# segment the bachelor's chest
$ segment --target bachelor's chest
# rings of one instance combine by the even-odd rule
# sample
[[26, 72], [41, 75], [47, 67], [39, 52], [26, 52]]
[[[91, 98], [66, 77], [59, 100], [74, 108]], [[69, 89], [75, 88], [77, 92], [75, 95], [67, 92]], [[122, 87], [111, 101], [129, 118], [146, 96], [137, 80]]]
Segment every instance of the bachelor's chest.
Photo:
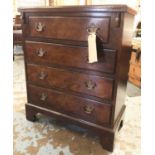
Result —
[[[26, 74], [27, 96], [28, 102], [26, 105], [26, 115], [27, 119], [33, 121], [37, 113], [42, 113], [67, 122], [75, 124], [94, 131], [100, 136], [102, 147], [110, 151], [113, 150], [115, 134], [123, 125], [123, 117], [125, 109], [125, 93], [128, 76], [132, 32], [133, 22], [135, 11], [129, 8], [125, 5], [104, 5], [102, 6], [76, 6], [68, 7], [46, 8], [26, 8], [20, 9], [22, 16], [22, 22], [24, 42], [24, 53]], [[88, 63], [88, 40], [89, 30], [94, 27], [97, 29], [96, 34], [97, 57], [99, 61], [92, 63]]]

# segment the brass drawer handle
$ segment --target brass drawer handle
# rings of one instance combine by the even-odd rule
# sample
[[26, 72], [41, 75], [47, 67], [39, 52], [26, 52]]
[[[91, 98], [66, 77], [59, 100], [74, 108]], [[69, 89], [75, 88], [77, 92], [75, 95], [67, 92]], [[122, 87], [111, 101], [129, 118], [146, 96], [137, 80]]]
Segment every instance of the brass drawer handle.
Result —
[[92, 33], [96, 34], [99, 29], [94, 23], [92, 24], [88, 27], [87, 26], [87, 31], [90, 35]]
[[38, 49], [36, 53], [38, 57], [43, 57], [45, 55], [46, 51], [45, 51], [41, 48], [39, 49]]
[[102, 45], [103, 40], [104, 40], [101, 34], [100, 33], [101, 30], [96, 24], [92, 23], [93, 24], [89, 24], [91, 25], [87, 27], [87, 30], [88, 34], [93, 34], [97, 35], [98, 42], [99, 41], [100, 41]]
[[84, 112], [87, 114], [91, 114], [93, 111], [94, 109], [95, 108], [89, 105], [88, 105], [84, 107]]
[[40, 72], [39, 74], [39, 78], [40, 80], [44, 80], [47, 76], [47, 73], [43, 72]]
[[96, 83], [91, 80], [89, 80], [85, 82], [85, 85], [87, 89], [91, 90], [95, 88], [96, 87]]
[[37, 32], [41, 32], [44, 31], [45, 25], [40, 22], [35, 24], [35, 29]]
[[43, 92], [42, 94], [41, 92], [40, 100], [42, 101], [46, 101], [46, 100], [48, 96], [47, 94]]

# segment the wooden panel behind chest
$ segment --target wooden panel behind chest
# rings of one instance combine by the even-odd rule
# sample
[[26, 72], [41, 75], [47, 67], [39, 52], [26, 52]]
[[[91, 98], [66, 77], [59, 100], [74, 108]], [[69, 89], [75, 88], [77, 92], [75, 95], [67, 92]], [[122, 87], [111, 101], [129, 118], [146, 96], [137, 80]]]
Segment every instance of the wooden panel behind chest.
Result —
[[134, 40], [133, 38], [133, 48], [131, 52], [130, 66], [129, 71], [129, 81], [135, 85], [139, 87], [141, 87], [141, 41], [139, 40]]

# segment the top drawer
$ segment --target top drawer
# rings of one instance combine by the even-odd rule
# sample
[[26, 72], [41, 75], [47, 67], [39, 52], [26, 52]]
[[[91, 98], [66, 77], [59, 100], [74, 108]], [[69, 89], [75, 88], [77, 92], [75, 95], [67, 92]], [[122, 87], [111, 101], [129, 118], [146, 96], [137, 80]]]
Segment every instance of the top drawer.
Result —
[[41, 16], [31, 16], [30, 15], [26, 34], [27, 36], [36, 37], [40, 37], [58, 39], [72, 40], [79, 41], [87, 41], [88, 36], [88, 32], [87, 29], [93, 26], [97, 27], [98, 29], [98, 34], [102, 39], [102, 40], [105, 44], [108, 40], [109, 31], [110, 17], [63, 17]]

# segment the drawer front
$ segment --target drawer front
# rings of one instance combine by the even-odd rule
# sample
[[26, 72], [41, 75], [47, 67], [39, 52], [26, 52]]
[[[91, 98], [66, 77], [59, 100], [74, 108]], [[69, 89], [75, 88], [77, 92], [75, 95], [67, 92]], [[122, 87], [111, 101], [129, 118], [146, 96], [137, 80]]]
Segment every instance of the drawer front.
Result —
[[94, 123], [103, 125], [104, 124], [108, 124], [110, 121], [111, 109], [111, 105], [107, 104], [105, 104], [91, 100], [86, 99], [71, 95], [52, 90], [34, 86], [32, 85], [28, 85], [28, 94], [30, 94], [28, 98], [28, 102], [32, 104], [33, 104], [46, 108], [72, 116], [78, 118]]
[[98, 34], [102, 39], [102, 41], [106, 43], [108, 40], [109, 31], [110, 17], [101, 17], [103, 18], [97, 17], [62, 17], [56, 16], [58, 17], [46, 16], [42, 16], [44, 17], [38, 16], [31, 16], [29, 17], [27, 36], [36, 37], [52, 38], [57, 39], [73, 40], [78, 41], [87, 41], [88, 33], [87, 28], [88, 30], [88, 27], [94, 26], [98, 28]]
[[53, 87], [60, 88], [66, 90], [72, 91], [89, 95], [97, 97], [111, 100], [112, 99], [112, 95], [113, 81], [112, 79], [101, 77], [93, 75], [86, 74], [77, 72], [70, 71], [48, 67], [33, 65], [27, 65], [28, 82], [29, 81], [42, 86]]
[[52, 64], [56, 64], [69, 67], [75, 67], [83, 69], [87, 69], [97, 71], [110, 73], [114, 73], [115, 69], [116, 53], [116, 51], [114, 50], [105, 49], [103, 50], [98, 50], [98, 62], [94, 63], [88, 63], [88, 48], [80, 47], [67, 46], [55, 44], [36, 42], [26, 42], [25, 46], [26, 52], [27, 61], [30, 62], [45, 64], [49, 65]]

